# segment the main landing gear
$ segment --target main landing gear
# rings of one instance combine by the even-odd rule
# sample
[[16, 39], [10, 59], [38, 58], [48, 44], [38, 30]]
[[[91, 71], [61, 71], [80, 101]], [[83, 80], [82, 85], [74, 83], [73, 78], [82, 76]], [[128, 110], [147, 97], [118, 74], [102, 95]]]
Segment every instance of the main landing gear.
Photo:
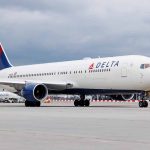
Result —
[[26, 99], [25, 104], [25, 106], [28, 107], [40, 107], [41, 103], [40, 101], [27, 101]]
[[74, 106], [77, 107], [79, 106], [84, 107], [85, 106], [86, 107], [90, 106], [90, 100], [86, 99], [85, 100], [85, 95], [80, 95], [80, 99], [78, 100], [77, 98], [74, 102]]

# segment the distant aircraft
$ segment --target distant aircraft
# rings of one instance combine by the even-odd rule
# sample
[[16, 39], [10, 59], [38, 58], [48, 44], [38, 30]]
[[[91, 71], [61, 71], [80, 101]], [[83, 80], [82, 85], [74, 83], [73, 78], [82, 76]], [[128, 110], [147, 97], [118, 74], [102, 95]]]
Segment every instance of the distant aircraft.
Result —
[[14, 101], [18, 102], [23, 101], [23, 98], [18, 95], [11, 92], [5, 91], [0, 91], [0, 101], [3, 102], [7, 102], [5, 101], [10, 102], [14, 102]]
[[46, 98], [48, 94], [74, 94], [80, 96], [80, 100], [75, 100], [74, 103], [75, 106], [90, 106], [90, 101], [85, 98], [85, 95], [96, 94], [116, 95], [124, 99], [128, 99], [133, 97], [133, 93], [142, 93], [144, 99], [139, 102], [139, 107], [148, 107], [148, 102], [144, 100], [146, 96], [149, 96], [150, 86], [150, 58], [144, 56], [134, 55], [113, 57], [90, 59], [61, 62], [43, 64], [20, 66], [13, 67], [8, 59], [1, 44], [0, 46], [0, 84], [10, 86], [17, 90], [18, 92], [21, 91], [22, 96], [26, 99], [25, 106], [39, 107], [42, 101]]

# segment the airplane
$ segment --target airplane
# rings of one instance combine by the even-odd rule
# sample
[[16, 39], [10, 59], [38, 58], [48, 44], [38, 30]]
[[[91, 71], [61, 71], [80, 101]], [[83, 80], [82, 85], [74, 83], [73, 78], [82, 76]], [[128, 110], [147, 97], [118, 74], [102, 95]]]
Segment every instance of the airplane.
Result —
[[24, 99], [22, 97], [14, 93], [7, 91], [0, 91], [0, 101], [3, 102], [14, 102], [14, 101], [18, 102], [22, 101], [23, 103]]
[[134, 93], [138, 93], [142, 95], [142, 99], [139, 103], [139, 107], [148, 107], [148, 103], [146, 99], [150, 94], [150, 58], [145, 56], [137, 55], [120, 56], [112, 57], [99, 58], [79, 60], [72, 61], [58, 62], [41, 64], [18, 66], [13, 66], [10, 62], [1, 44], [0, 45], [0, 84], [12, 87], [26, 99], [25, 104], [26, 107], [40, 107], [42, 102], [44, 101], [48, 94], [66, 94], [79, 95], [80, 99], [74, 100], [74, 106], [82, 106], [82, 107], [90, 105], [90, 100], [86, 99], [86, 95], [95, 94], [118, 95], [124, 99], [132, 98]]

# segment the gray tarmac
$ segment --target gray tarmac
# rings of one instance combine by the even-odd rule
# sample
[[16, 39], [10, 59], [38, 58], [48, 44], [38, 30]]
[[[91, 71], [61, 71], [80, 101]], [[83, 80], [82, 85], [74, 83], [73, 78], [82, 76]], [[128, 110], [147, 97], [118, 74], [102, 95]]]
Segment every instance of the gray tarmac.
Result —
[[82, 107], [73, 107], [73, 102], [54, 102], [50, 104], [44, 104], [39, 108], [28, 108], [24, 107], [24, 104], [0, 104], [0, 150], [126, 150], [130, 149], [134, 150], [146, 150], [150, 149], [150, 107], [146, 108], [138, 108], [138, 103], [92, 103], [91, 107], [86, 108]]

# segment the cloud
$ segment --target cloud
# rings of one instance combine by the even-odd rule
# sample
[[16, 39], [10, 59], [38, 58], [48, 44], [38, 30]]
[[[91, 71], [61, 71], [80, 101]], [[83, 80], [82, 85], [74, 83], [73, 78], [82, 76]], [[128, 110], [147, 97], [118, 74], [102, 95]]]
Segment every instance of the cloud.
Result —
[[102, 56], [124, 55], [131, 54], [140, 54], [150, 56], [150, 41], [149, 43], [150, 35], [150, 20], [149, 18], [150, 12], [149, 8], [150, 4], [149, 0], [137, 0], [133, 1], [125, 0], [108, 0], [110, 1], [102, 0], [78, 0], [74, 1], [66, 0], [42, 0], [33, 1], [29, 0], [12, 0], [8, 2], [3, 0], [0, 0], [0, 16], [1, 20], [0, 25], [0, 39], [4, 46], [11, 60], [15, 64], [22, 64], [39, 63], [53, 61], [59, 61], [77, 59], [81, 59], [89, 56], [93, 57]]

